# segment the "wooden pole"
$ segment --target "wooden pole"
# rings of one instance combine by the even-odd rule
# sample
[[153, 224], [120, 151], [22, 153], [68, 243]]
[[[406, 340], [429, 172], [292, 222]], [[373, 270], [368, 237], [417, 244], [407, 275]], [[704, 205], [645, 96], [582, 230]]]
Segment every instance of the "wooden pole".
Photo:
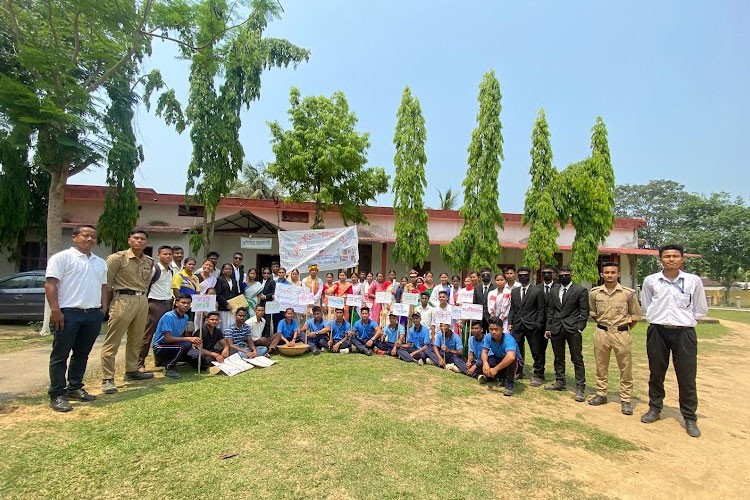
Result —
[[202, 348], [202, 323], [203, 313], [197, 313], [200, 315], [199, 326], [199, 339], [200, 341], [198, 349], [198, 359], [197, 364], [198, 368], [197, 370], [197, 374], [200, 375], [201, 371]]

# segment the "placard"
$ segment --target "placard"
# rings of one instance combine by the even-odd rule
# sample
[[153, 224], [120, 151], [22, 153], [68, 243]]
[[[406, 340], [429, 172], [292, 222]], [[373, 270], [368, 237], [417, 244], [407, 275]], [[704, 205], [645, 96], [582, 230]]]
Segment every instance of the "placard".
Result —
[[211, 312], [216, 311], [216, 295], [202, 295], [196, 294], [192, 296], [192, 301], [191, 310], [194, 312]]
[[328, 301], [328, 305], [329, 309], [343, 309], [345, 305], [345, 301], [344, 297], [329, 296]]
[[376, 295], [375, 301], [376, 303], [385, 304], [390, 304], [393, 298], [393, 296], [390, 292], [386, 291], [382, 291], [384, 292], [377, 292]]
[[361, 307], [363, 302], [363, 298], [362, 295], [356, 294], [347, 294], [346, 297], [346, 305], [348, 306], [357, 307]]
[[280, 312], [280, 302], [278, 301], [269, 301], [265, 303], [265, 314], [276, 314]]
[[460, 289], [457, 295], [457, 302], [461, 304], [473, 304], [473, 300], [474, 294], [473, 290]]
[[290, 306], [291, 307], [292, 307], [295, 313], [302, 314], [306, 314], [307, 310], [307, 306], [303, 304], [295, 304]]
[[480, 304], [464, 304], [461, 309], [461, 319], [468, 320], [482, 320], [483, 316], [483, 306]]
[[409, 316], [410, 307], [408, 304], [398, 303], [394, 303], [391, 308], [390, 313], [398, 316], [407, 317]]
[[460, 306], [455, 306], [455, 305], [451, 307], [451, 315], [453, 320], [459, 320], [461, 319], [461, 315], [462, 309]]
[[309, 292], [305, 292], [301, 294], [300, 294], [298, 302], [298, 304], [303, 305], [311, 305], [315, 304], [315, 297], [313, 293]]
[[450, 309], [445, 309], [437, 308], [433, 310], [432, 322], [436, 325], [443, 324], [452, 324], [452, 314]]
[[402, 303], [405, 304], [409, 305], [413, 305], [415, 306], [419, 304], [420, 294], [418, 293], [412, 293], [406, 292], [402, 294]]
[[299, 302], [299, 296], [306, 292], [303, 287], [285, 284], [277, 284], [275, 290], [274, 296], [276, 300], [282, 303], [295, 304]]

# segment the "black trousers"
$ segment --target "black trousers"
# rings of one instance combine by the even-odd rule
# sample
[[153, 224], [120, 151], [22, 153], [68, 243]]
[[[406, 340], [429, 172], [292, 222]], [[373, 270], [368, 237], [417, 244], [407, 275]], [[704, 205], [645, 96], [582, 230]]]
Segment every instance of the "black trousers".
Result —
[[581, 389], [585, 388], [585, 372], [584, 361], [582, 351], [582, 334], [578, 332], [572, 333], [562, 331], [558, 334], [554, 335], [550, 339], [554, 356], [554, 363], [555, 377], [556, 381], [565, 384], [565, 350], [566, 342], [570, 353], [570, 358], [574, 368], [576, 387]]
[[[533, 361], [533, 375], [544, 380], [544, 373], [546, 361], [546, 350], [548, 345], [548, 341], [541, 330], [537, 329], [528, 329], [522, 326], [514, 327], [512, 333], [520, 349], [521, 357], [526, 360], [524, 340], [528, 341]], [[523, 365], [518, 364], [518, 373], [522, 373]]]
[[48, 392], [51, 399], [65, 394], [67, 390], [74, 390], [83, 388], [83, 378], [87, 365], [87, 360], [96, 339], [100, 332], [104, 314], [98, 309], [90, 309], [86, 311], [65, 308], [61, 310], [64, 318], [63, 330], [55, 331], [49, 365], [50, 386]]
[[678, 384], [680, 410], [684, 420], [697, 420], [696, 414], [698, 403], [696, 383], [697, 363], [697, 336], [694, 327], [667, 328], [661, 325], [650, 324], [647, 331], [647, 353], [650, 371], [649, 382], [649, 404], [650, 408], [661, 411], [663, 407], [663, 401], [665, 396], [664, 381], [669, 364], [669, 356], [671, 352]]

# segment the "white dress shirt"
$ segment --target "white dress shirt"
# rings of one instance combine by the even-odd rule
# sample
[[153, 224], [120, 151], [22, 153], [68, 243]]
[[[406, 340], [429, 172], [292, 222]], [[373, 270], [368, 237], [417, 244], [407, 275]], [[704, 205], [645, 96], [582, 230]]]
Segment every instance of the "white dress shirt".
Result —
[[149, 299], [158, 300], [171, 300], [174, 296], [171, 287], [173, 279], [173, 271], [171, 266], [163, 266], [158, 260], [156, 263], [161, 273], [159, 279], [152, 284], [149, 291], [148, 296]]
[[647, 276], [644, 280], [642, 288], [642, 305], [648, 322], [652, 324], [687, 327], [694, 327], [699, 319], [707, 315], [708, 309], [706, 298], [702, 282], [698, 276], [680, 271], [676, 279], [671, 281], [661, 272]]
[[58, 303], [60, 308], [70, 308], [89, 309], [101, 307], [101, 301], [102, 285], [107, 284], [107, 265], [105, 260], [92, 253], [88, 256], [75, 248], [71, 247], [51, 256], [48, 262], [45, 275], [46, 278], [57, 278], [58, 282]]

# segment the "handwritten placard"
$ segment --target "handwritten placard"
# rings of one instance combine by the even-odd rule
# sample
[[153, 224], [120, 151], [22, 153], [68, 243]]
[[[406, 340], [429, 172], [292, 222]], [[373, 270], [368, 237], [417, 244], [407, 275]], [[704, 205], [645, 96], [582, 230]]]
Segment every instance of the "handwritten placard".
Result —
[[377, 292], [376, 294], [376, 298], [375, 302], [377, 303], [384, 304], [389, 304], [392, 300], [393, 297], [391, 293], [387, 291], [382, 291], [384, 292]]
[[328, 307], [331, 309], [343, 309], [345, 304], [345, 300], [344, 297], [329, 296], [328, 301]]
[[280, 302], [278, 301], [269, 301], [265, 303], [265, 314], [276, 314], [280, 312]]
[[468, 320], [481, 320], [483, 317], [483, 306], [480, 304], [463, 304], [461, 310], [461, 319]]
[[305, 289], [302, 287], [292, 285], [282, 284], [277, 284], [275, 291], [275, 299], [282, 303], [291, 304], [296, 304], [299, 300], [299, 296], [305, 293]]
[[345, 298], [345, 302], [347, 306], [357, 307], [361, 307], [363, 302], [363, 296], [358, 294], [347, 294]]
[[216, 295], [201, 295], [195, 294], [192, 297], [191, 311], [196, 312], [211, 312], [216, 311]]
[[301, 294], [300, 294], [298, 302], [299, 305], [311, 305], [315, 303], [315, 297], [313, 293], [309, 292], [305, 292]]
[[291, 306], [293, 309], [295, 313], [304, 314], [307, 312], [307, 306], [303, 304], [295, 304]]
[[461, 289], [458, 293], [457, 301], [461, 304], [473, 304], [474, 292], [471, 290]]
[[453, 320], [459, 320], [461, 319], [461, 315], [462, 309], [460, 306], [452, 306], [451, 311], [451, 316]]
[[452, 313], [450, 309], [443, 309], [437, 308], [433, 310], [433, 324], [439, 325], [440, 324], [452, 324]]
[[408, 293], [403, 293], [402, 298], [402, 302], [403, 304], [412, 305], [418, 305], [419, 303], [420, 294], [407, 292]]
[[401, 317], [409, 316], [410, 307], [408, 304], [400, 303], [394, 303], [391, 309], [391, 313]]

